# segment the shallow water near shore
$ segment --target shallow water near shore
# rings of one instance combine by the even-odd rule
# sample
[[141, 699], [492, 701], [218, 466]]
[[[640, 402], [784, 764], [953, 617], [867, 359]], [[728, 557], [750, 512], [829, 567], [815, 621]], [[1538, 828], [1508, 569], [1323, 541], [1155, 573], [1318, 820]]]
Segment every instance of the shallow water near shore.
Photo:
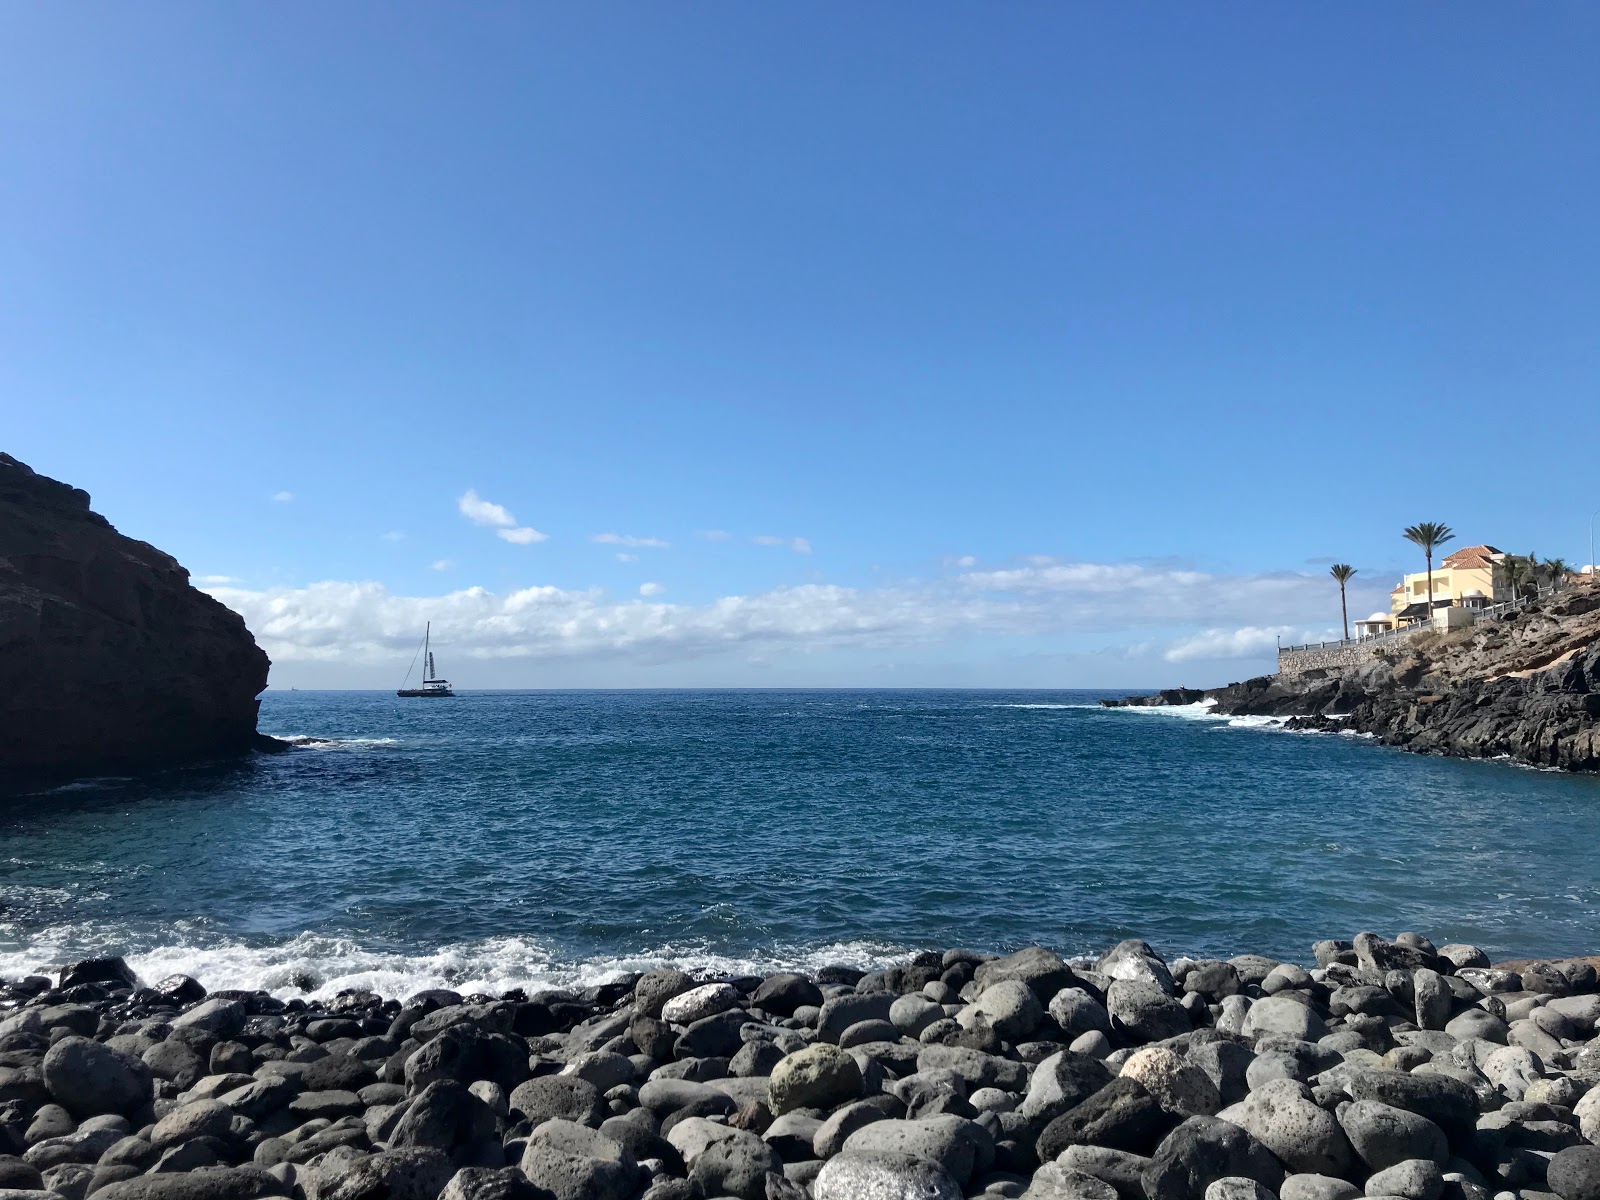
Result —
[[1410, 755], [1349, 736], [1294, 734], [1201, 711], [1100, 710], [1100, 692], [894, 691], [467, 692], [450, 701], [401, 700], [388, 693], [267, 693], [262, 730], [309, 740], [287, 753], [238, 764], [0, 794], [0, 977], [95, 953], [125, 953], [146, 978], [183, 970], [213, 987], [266, 987], [284, 996], [364, 985], [392, 995], [441, 984], [469, 991], [590, 982], [666, 959], [723, 972], [888, 962], [917, 949], [964, 945], [999, 950], [1035, 942], [1082, 954], [1137, 934], [1168, 955], [1257, 951], [1306, 962], [1312, 940], [1369, 929], [1475, 942], [1501, 957], [1594, 952], [1600, 931], [1600, 780]]

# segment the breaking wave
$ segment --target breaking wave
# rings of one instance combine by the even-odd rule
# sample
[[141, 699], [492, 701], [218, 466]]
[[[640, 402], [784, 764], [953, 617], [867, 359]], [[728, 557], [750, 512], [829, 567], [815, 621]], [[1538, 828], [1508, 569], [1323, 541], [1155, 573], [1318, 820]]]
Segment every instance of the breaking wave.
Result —
[[671, 965], [703, 977], [766, 974], [787, 969], [812, 973], [828, 964], [845, 965], [869, 971], [909, 959], [909, 949], [871, 941], [841, 941], [806, 947], [775, 947], [758, 955], [727, 954], [706, 946], [665, 944], [634, 952], [567, 960], [531, 938], [510, 936], [444, 945], [430, 952], [411, 954], [370, 949], [351, 939], [307, 932], [279, 944], [254, 946], [230, 940], [208, 944], [202, 939], [131, 950], [111, 932], [76, 926], [59, 926], [42, 932], [23, 949], [0, 949], [0, 979], [53, 973], [69, 962], [96, 955], [122, 953], [141, 980], [152, 984], [172, 974], [190, 975], [211, 990], [264, 990], [280, 998], [328, 999], [347, 989], [365, 989], [388, 998], [403, 998], [428, 988], [447, 988], [465, 994], [497, 995], [519, 987], [530, 994], [558, 988], [582, 988], [609, 982], [627, 974]]

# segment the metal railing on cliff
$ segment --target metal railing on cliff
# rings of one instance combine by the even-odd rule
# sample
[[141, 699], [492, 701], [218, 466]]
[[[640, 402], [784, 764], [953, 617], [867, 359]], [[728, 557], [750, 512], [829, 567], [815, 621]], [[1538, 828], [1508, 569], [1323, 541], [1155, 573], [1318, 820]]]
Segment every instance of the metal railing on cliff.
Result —
[[[1398, 641], [1435, 627], [1435, 619], [1429, 618], [1407, 626], [1378, 634], [1320, 642], [1278, 647], [1278, 652], [1324, 649], [1335, 649], [1350, 646], [1381, 645], [1388, 642]], [[1536, 593], [1530, 593], [1513, 600], [1475, 610], [1477, 621], [1493, 618], [1522, 608], [1536, 600], [1553, 594], [1557, 590], [1554, 585], [1539, 588]]]

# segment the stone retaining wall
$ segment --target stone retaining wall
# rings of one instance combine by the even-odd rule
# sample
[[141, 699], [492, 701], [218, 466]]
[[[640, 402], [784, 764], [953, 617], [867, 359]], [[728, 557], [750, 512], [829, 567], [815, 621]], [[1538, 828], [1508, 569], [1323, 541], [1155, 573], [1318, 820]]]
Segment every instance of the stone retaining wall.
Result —
[[1394, 647], [1395, 641], [1378, 642], [1360, 642], [1323, 648], [1311, 647], [1278, 650], [1277, 676], [1286, 680], [1301, 678], [1315, 671], [1320, 671], [1331, 677], [1337, 677], [1360, 666], [1370, 664], [1377, 649]]

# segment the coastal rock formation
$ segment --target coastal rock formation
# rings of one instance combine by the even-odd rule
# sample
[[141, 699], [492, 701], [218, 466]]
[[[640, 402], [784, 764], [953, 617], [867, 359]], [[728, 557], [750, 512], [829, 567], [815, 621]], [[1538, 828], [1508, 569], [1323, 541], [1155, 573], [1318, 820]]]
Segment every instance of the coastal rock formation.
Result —
[[1111, 706], [1211, 702], [1218, 714], [1285, 717], [1286, 728], [1329, 732], [1348, 730], [1372, 735], [1382, 743], [1420, 752], [1463, 757], [1498, 758], [1569, 771], [1600, 771], [1600, 586], [1584, 580], [1561, 592], [1491, 621], [1451, 633], [1424, 633], [1374, 648], [1369, 664], [1335, 677], [1316, 672], [1290, 680], [1268, 675], [1197, 694], [1186, 689], [1101, 703]]
[[[697, 980], [665, 970], [576, 991], [474, 995], [433, 989], [400, 1001], [357, 990], [315, 1001], [251, 992], [213, 993], [181, 975], [147, 987], [115, 959], [0, 984], [0, 1195], [74, 1200], [322, 1198], [654, 1200], [737, 1197], [743, 1200], [989, 1200], [1350, 1200], [1358, 1196], [1445, 1200], [1600, 1200], [1600, 984], [1591, 959], [1490, 964], [1479, 948], [1366, 933], [1315, 943], [1310, 969], [1257, 955], [1166, 962], [1145, 942], [1127, 941], [1103, 957], [1067, 961], [1037, 946], [1002, 959], [969, 950], [925, 953], [882, 972], [828, 966], [806, 983], [819, 1003], [765, 1007], [759, 999], [794, 991], [795, 975]], [[1172, 1026], [1146, 1031], [1116, 1019], [1118, 988], [1145, 988], [1177, 1014]], [[718, 1011], [662, 1010], [663, 996], [690, 995], [696, 985], [714, 985]], [[729, 1020], [734, 1054], [703, 1052], [694, 1028]], [[938, 1011], [916, 1034], [873, 1013]], [[986, 1017], [1004, 1012], [1005, 1035]], [[1058, 988], [1042, 1003], [1035, 984]]]
[[7, 454], [0, 454], [0, 769], [36, 769], [75, 774], [188, 761], [247, 751], [256, 745], [257, 696], [266, 686], [269, 662], [237, 614], [190, 585], [187, 571], [165, 553], [121, 534], [91, 509], [88, 493], [39, 474]]

